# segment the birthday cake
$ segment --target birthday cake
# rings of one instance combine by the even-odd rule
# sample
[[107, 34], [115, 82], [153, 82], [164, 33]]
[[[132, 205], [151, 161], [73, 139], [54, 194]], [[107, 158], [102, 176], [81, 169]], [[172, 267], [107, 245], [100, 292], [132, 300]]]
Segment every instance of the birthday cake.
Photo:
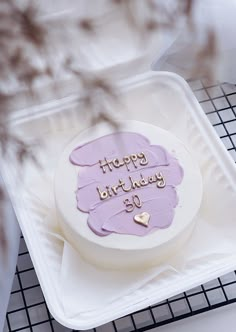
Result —
[[59, 222], [63, 235], [78, 251], [83, 258], [93, 264], [107, 268], [122, 269], [142, 268], [156, 265], [175, 253], [188, 238], [195, 223], [195, 217], [200, 206], [202, 195], [202, 182], [200, 170], [187, 149], [178, 139], [168, 132], [152, 125], [134, 121], [120, 122], [118, 129], [110, 128], [107, 124], [98, 125], [85, 131], [80, 134], [68, 144], [61, 156], [55, 176], [55, 198]]

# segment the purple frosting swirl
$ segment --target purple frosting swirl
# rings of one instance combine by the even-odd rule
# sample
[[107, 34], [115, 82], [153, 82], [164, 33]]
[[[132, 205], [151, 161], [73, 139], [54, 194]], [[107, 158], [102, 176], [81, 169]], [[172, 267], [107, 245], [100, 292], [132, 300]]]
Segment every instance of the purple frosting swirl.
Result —
[[[81, 166], [78, 177], [78, 187], [76, 192], [77, 206], [80, 211], [88, 213], [88, 225], [94, 233], [100, 236], [104, 236], [113, 233], [136, 235], [143, 236], [149, 233], [155, 229], [166, 228], [171, 225], [174, 217], [174, 209], [178, 203], [178, 199], [175, 188], [182, 181], [184, 172], [178, 161], [160, 145], [151, 145], [147, 138], [137, 133], [125, 132], [118, 132], [100, 138], [79, 146], [73, 150], [70, 156], [70, 161], [75, 165]], [[144, 212], [149, 215], [148, 225], [144, 225], [135, 221], [137, 216], [141, 215]]]

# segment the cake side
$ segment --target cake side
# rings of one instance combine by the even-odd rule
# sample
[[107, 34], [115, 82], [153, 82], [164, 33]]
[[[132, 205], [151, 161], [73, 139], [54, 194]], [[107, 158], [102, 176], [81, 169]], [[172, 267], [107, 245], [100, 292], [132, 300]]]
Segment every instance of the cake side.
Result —
[[181, 248], [190, 237], [195, 224], [195, 220], [192, 220], [183, 232], [174, 237], [164, 244], [155, 246], [151, 248], [129, 249], [108, 248], [100, 245], [90, 240], [86, 239], [78, 233], [76, 234], [73, 228], [62, 219], [60, 213], [58, 213], [58, 222], [65, 238], [78, 252], [84, 260], [99, 268], [119, 270], [141, 270], [155, 266], [164, 262]]

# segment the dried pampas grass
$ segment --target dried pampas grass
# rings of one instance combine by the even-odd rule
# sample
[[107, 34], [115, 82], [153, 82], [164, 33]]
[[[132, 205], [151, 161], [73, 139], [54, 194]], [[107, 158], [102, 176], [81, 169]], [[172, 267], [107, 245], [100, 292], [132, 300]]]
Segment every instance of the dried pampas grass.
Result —
[[[50, 48], [53, 43], [50, 24], [41, 19], [39, 10], [29, 1], [25, 7], [20, 7], [18, 1], [10, 0], [0, 0], [0, 126], [0, 148], [3, 158], [10, 149], [13, 153], [15, 163], [23, 164], [29, 158], [37, 162], [31, 145], [27, 144], [23, 139], [18, 137], [12, 132], [7, 124], [11, 105], [11, 100], [15, 92], [9, 88], [12, 78], [31, 95], [35, 94], [34, 82], [41, 77], [53, 77], [54, 69], [51, 61], [47, 58]], [[194, 23], [192, 17], [195, 0], [186, 0], [176, 1], [176, 5], [173, 11], [168, 11], [164, 1], [157, 1], [147, 0], [143, 1], [129, 0], [110, 0], [110, 6], [121, 12], [129, 28], [135, 31], [142, 40], [146, 40], [147, 36], [160, 29], [173, 31], [177, 27], [180, 19], [185, 18], [190, 32], [195, 34]], [[119, 103], [119, 94], [116, 86], [103, 76], [95, 76], [90, 73], [75, 69], [71, 64], [69, 50], [64, 63], [64, 70], [74, 77], [78, 81], [86, 110], [91, 123], [96, 123], [100, 121], [108, 121], [112, 126], [116, 126], [116, 122], [107, 109], [107, 103]], [[196, 58], [194, 64], [193, 73], [198, 73], [201, 68], [201, 74], [207, 77], [212, 77], [212, 60], [216, 55], [217, 48], [214, 31], [209, 31], [204, 44], [201, 48], [196, 51]], [[74, 28], [92, 38], [96, 38], [97, 25], [93, 18], [84, 17], [76, 20]], [[8, 248], [2, 220], [3, 216], [0, 216], [0, 247], [3, 252]], [[39, 54], [44, 63], [41, 67], [36, 65], [32, 58]], [[143, 18], [136, 14], [141, 3], [145, 8], [146, 14]], [[3, 204], [4, 190], [0, 187], [0, 204]], [[61, 29], [59, 21], [58, 31]]]

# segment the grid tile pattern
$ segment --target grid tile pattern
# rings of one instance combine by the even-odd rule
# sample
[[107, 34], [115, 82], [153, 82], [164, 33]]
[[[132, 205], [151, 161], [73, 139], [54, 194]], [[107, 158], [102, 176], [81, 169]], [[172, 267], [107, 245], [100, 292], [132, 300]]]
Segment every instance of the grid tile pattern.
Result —
[[[127, 316], [94, 329], [87, 331], [102, 332], [116, 332], [143, 331], [200, 313], [206, 311], [235, 302], [236, 302], [236, 270], [222, 277], [202, 285], [157, 304], [139, 311]], [[4, 332], [14, 331], [33, 332], [67, 332], [72, 331], [57, 323], [50, 314], [46, 304], [26, 246], [23, 237], [21, 239], [18, 261], [5, 323]], [[211, 86], [204, 81], [197, 80], [188, 82], [202, 106], [209, 120], [215, 129], [227, 149], [236, 163], [236, 86], [224, 83]]]

